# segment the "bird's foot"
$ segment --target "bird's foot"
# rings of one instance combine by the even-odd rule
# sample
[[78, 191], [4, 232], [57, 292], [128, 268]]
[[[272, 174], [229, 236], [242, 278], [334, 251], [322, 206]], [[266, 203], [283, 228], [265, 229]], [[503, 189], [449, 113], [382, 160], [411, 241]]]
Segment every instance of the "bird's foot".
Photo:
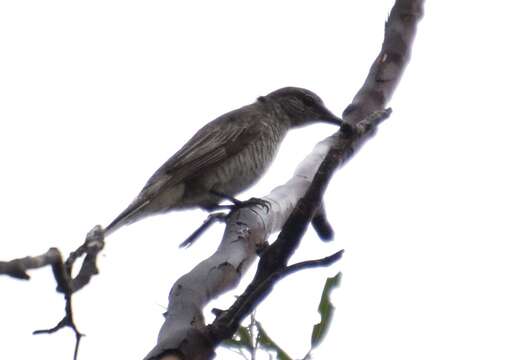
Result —
[[234, 208], [232, 209], [237, 209], [246, 207], [257, 206], [262, 207], [267, 213], [269, 212], [271, 208], [271, 203], [266, 200], [259, 198], [255, 198], [253, 197], [248, 200], [244, 201], [238, 201], [240, 202], [234, 204]]
[[218, 205], [214, 208], [221, 209], [230, 209], [231, 211], [246, 207], [257, 206], [263, 207], [268, 214], [271, 208], [271, 204], [266, 200], [259, 198], [252, 198], [248, 200], [242, 201], [235, 198], [226, 194], [214, 190], [210, 190], [212, 194], [224, 199], [228, 200], [234, 204], [232, 205]]
[[198, 239], [214, 222], [219, 221], [225, 221], [227, 217], [227, 214], [220, 212], [216, 213], [210, 213], [204, 222], [185, 240], [178, 246], [181, 248], [188, 247], [194, 243], [194, 241]]

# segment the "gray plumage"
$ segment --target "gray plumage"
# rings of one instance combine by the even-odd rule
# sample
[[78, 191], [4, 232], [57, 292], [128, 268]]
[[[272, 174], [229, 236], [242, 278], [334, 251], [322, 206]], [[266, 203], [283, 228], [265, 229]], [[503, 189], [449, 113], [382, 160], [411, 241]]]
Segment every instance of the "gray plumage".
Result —
[[222, 199], [211, 193], [211, 190], [228, 195], [233, 196], [254, 184], [264, 173], [273, 160], [282, 141], [289, 129], [316, 122], [327, 122], [340, 125], [341, 120], [327, 110], [322, 101], [316, 94], [301, 88], [287, 87], [275, 91], [251, 104], [222, 115], [203, 127], [176, 153], [159, 168], [147, 182], [135, 200], [105, 228], [105, 233], [112, 232], [121, 226], [138, 220], [149, 215], [166, 212], [170, 210], [200, 207], [209, 210], [217, 206]]

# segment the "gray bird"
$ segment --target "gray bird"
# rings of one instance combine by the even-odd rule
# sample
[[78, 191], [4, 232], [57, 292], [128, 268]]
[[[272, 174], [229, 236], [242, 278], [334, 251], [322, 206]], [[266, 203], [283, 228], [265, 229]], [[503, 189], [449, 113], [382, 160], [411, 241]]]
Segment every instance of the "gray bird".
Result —
[[151, 177], [134, 201], [106, 227], [105, 234], [112, 232], [123, 225], [131, 223], [150, 215], [167, 212], [171, 210], [198, 207], [208, 210], [216, 208], [223, 197], [231, 197], [251, 186], [263, 175], [275, 156], [280, 145], [288, 130], [294, 128], [317, 122], [324, 122], [340, 125], [342, 120], [329, 111], [318, 96], [309, 90], [293, 87], [286, 87], [259, 98], [253, 103], [225, 114], [212, 121], [199, 130], [181, 149], [164, 163]]

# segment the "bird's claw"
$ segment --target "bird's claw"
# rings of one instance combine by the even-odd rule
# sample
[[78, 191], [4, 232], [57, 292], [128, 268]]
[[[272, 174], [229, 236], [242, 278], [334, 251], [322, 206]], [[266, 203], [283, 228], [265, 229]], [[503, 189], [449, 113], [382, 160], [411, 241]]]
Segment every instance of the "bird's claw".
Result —
[[223, 221], [227, 218], [227, 214], [219, 212], [215, 213], [210, 213], [205, 221], [185, 240], [178, 246], [181, 248], [186, 248], [192, 245], [192, 243], [202, 235], [214, 222], [219, 221]]
[[271, 208], [271, 205], [269, 201], [259, 198], [254, 198], [254, 197], [246, 201], [243, 201], [240, 207], [252, 206], [256, 205], [262, 207], [266, 212], [268, 214]]
[[212, 194], [221, 198], [231, 201], [234, 205], [218, 205], [213, 208], [218, 209], [222, 209], [226, 208], [229, 209], [234, 210], [246, 207], [255, 206], [259, 206], [264, 208], [267, 213], [271, 210], [271, 205], [269, 201], [259, 198], [251, 198], [248, 200], [242, 201], [228, 195], [215, 190], [211, 190]]

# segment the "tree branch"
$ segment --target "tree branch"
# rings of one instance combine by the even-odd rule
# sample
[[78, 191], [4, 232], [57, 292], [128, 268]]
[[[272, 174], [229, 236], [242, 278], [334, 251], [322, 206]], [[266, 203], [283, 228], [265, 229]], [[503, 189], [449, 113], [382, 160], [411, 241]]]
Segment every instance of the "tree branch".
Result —
[[[65, 315], [55, 326], [49, 329], [39, 330], [34, 331], [33, 334], [50, 334], [68, 326], [74, 331], [76, 339], [74, 354], [74, 359], [77, 359], [78, 351], [81, 338], [83, 335], [78, 330], [73, 317], [72, 294], [88, 284], [92, 276], [98, 273], [96, 261], [99, 253], [104, 248], [104, 242], [103, 233], [100, 227], [96, 226], [87, 235], [85, 242], [77, 249], [70, 254], [67, 260], [63, 263], [63, 258], [60, 251], [56, 248], [51, 248], [45, 253], [38, 256], [21, 258], [5, 262], [0, 262], [0, 274], [6, 275], [20, 279], [29, 280], [27, 270], [44, 267], [50, 265], [52, 269], [57, 285], [57, 291], [63, 293], [65, 298]], [[73, 264], [84, 255], [85, 255], [80, 269], [76, 277], [72, 277]]]
[[[320, 205], [324, 191], [334, 171], [354, 154], [375, 131], [378, 124], [391, 113], [383, 110], [392, 95], [409, 59], [411, 46], [415, 35], [417, 22], [422, 16], [423, 0], [397, 0], [386, 23], [384, 40], [381, 51], [372, 65], [365, 82], [343, 114], [344, 124], [340, 131], [318, 144], [307, 158], [302, 162], [289, 182], [275, 189], [263, 199], [273, 206], [268, 214], [259, 207], [252, 209], [241, 209], [228, 217], [226, 230], [218, 251], [176, 282], [170, 293], [168, 311], [155, 348], [146, 356], [147, 360], [164, 359], [163, 355], [171, 351], [176, 351], [190, 359], [211, 359], [214, 355], [214, 347], [225, 338], [231, 337], [241, 321], [261, 299], [268, 294], [274, 281], [265, 281], [290, 268], [287, 263]], [[250, 264], [254, 255], [254, 248], [265, 242], [269, 234], [283, 228], [276, 241], [262, 254], [255, 277], [243, 295], [238, 298], [231, 308], [220, 313], [212, 325], [205, 328], [201, 309], [208, 301], [236, 284], [242, 273]]]
[[351, 123], [356, 123], [372, 112], [384, 109], [391, 98], [410, 58], [412, 46], [418, 22], [422, 18], [424, 0], [396, 0], [385, 26], [384, 38], [381, 50], [372, 65], [364, 84], [359, 90], [348, 107], [343, 111], [343, 119]]
[[334, 231], [327, 218], [326, 212], [323, 201], [320, 206], [315, 213], [311, 223], [314, 229], [322, 241], [328, 241], [332, 240], [334, 235]]
[[[373, 135], [376, 126], [390, 115], [390, 110], [375, 113], [351, 128], [347, 127], [348, 135], [344, 134], [343, 129], [329, 139], [336, 140], [322, 162], [304, 196], [300, 199], [284, 225], [277, 239], [261, 256], [256, 274], [252, 282], [245, 291], [228, 310], [220, 314], [209, 328], [213, 342], [217, 344], [232, 335], [237, 329], [242, 321], [258, 303], [262, 301], [271, 291], [276, 281], [282, 278], [278, 274], [289, 272], [291, 267], [286, 264], [298, 246], [315, 212], [319, 208], [323, 194], [335, 170], [343, 163], [352, 157], [356, 150], [364, 143], [366, 139]], [[291, 265], [297, 268], [302, 265]]]
[[54, 270], [57, 267], [62, 263], [62, 259], [61, 254], [57, 248], [51, 248], [46, 252], [38, 256], [31, 257], [29, 256], [22, 258], [14, 259], [10, 261], [0, 261], [0, 274], [7, 275], [18, 279], [29, 280], [30, 278], [27, 272], [29, 270], [44, 267], [48, 265], [51, 265], [55, 273], [60, 271], [58, 269]]

